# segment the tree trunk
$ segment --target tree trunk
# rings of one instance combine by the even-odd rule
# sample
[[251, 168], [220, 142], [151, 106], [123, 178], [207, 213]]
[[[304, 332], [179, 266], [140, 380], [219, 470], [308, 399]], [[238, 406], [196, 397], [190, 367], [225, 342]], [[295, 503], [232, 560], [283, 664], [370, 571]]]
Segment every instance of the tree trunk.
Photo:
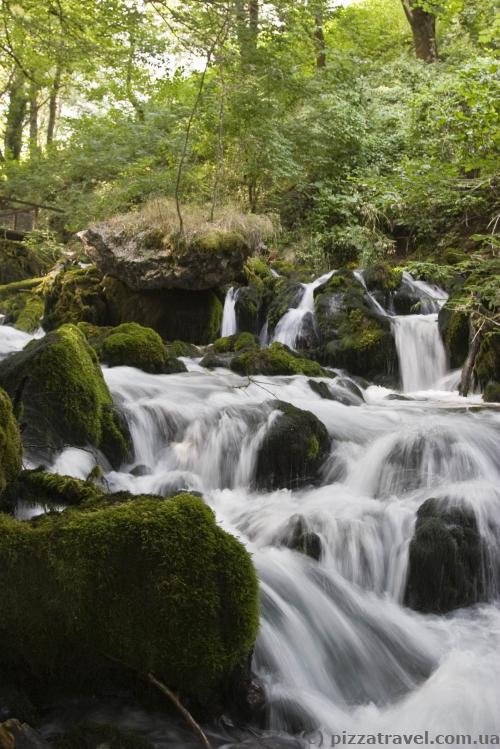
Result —
[[52, 85], [49, 102], [49, 114], [47, 128], [47, 133], [46, 142], [48, 147], [52, 143], [54, 138], [57, 115], [58, 103], [58, 98], [61, 85], [62, 70], [59, 64], [56, 69], [54, 79]]
[[476, 329], [474, 322], [474, 314], [471, 314], [469, 321], [469, 349], [467, 357], [463, 367], [459, 391], [460, 395], [466, 397], [468, 394], [472, 384], [474, 368], [482, 339]]
[[6, 118], [5, 137], [5, 150], [6, 156], [18, 160], [22, 151], [23, 130], [27, 104], [27, 98], [25, 88], [25, 77], [23, 73], [20, 69], [16, 69], [12, 81], [9, 91], [9, 101]]
[[29, 142], [30, 158], [34, 158], [38, 151], [38, 113], [39, 109], [38, 100], [38, 85], [33, 79], [30, 83], [29, 110], [29, 136], [30, 140]]
[[411, 28], [413, 36], [415, 51], [417, 58], [429, 63], [437, 61], [438, 57], [436, 34], [436, 16], [424, 10], [416, 5], [414, 0], [402, 0], [403, 8]]
[[240, 53], [241, 58], [244, 64], [251, 64], [257, 47], [259, 20], [259, 0], [237, 0], [236, 4], [237, 26], [237, 36]]
[[325, 68], [326, 64], [326, 48], [323, 25], [323, 14], [321, 9], [318, 9], [315, 15], [315, 33], [316, 55], [316, 66], [318, 70]]

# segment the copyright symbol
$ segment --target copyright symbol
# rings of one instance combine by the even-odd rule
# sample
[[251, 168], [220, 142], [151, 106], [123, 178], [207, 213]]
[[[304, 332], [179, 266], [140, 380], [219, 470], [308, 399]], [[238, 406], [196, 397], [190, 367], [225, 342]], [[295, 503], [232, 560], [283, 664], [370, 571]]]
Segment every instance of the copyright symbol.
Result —
[[313, 730], [315, 731], [302, 732], [301, 736], [309, 745], [318, 747], [318, 748], [322, 747], [324, 742], [324, 738], [323, 733], [319, 730]]

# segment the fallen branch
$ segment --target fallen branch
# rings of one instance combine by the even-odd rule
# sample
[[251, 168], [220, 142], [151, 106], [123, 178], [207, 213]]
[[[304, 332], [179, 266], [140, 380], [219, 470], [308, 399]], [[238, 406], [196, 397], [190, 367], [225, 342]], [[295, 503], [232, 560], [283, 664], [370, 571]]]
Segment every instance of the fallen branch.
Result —
[[148, 673], [145, 677], [147, 681], [165, 695], [181, 714], [194, 733], [198, 736], [201, 742], [206, 749], [211, 749], [210, 742], [200, 726], [194, 719], [175, 694], [165, 685], [161, 682], [152, 674]]

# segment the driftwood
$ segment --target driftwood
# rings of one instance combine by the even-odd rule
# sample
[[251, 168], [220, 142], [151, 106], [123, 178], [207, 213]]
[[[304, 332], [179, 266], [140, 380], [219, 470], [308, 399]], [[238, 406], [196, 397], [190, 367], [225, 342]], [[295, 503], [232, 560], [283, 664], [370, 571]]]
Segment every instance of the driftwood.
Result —
[[152, 674], [148, 673], [145, 678], [152, 685], [165, 695], [183, 717], [186, 722], [192, 730], [198, 737], [205, 748], [206, 749], [211, 749], [210, 742], [200, 726], [194, 719], [187, 709], [182, 704], [177, 696], [165, 685], [161, 682]]

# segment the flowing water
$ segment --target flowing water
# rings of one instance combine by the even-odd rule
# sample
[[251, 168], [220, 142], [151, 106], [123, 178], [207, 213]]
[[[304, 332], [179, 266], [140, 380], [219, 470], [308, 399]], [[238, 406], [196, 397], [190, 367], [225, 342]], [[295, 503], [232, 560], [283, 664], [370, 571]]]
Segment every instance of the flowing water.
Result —
[[237, 323], [235, 307], [239, 290], [233, 287], [230, 287], [226, 295], [225, 299], [221, 329], [221, 337], [226, 337], [237, 333]]
[[[284, 736], [320, 729], [327, 735], [324, 746], [331, 746], [328, 733], [430, 733], [479, 735], [500, 733], [500, 608], [497, 579], [489, 580], [489, 602], [444, 616], [422, 615], [403, 607], [409, 548], [418, 507], [431, 496], [473, 510], [493, 567], [500, 569], [500, 409], [483, 407], [479, 395], [461, 399], [454, 389], [458, 373], [448, 373], [436, 340], [436, 311], [430, 301], [425, 314], [394, 318], [394, 329], [403, 372], [404, 391], [419, 391], [406, 398], [379, 386], [368, 386], [360, 395], [347, 375], [330, 382], [340, 401], [322, 400], [310, 387], [306, 377], [259, 377], [250, 382], [224, 369], [209, 372], [187, 358], [188, 373], [153, 376], [125, 366], [102, 370], [115, 401], [129, 423], [134, 447], [133, 463], [105, 474], [109, 489], [168, 495], [184, 488], [201, 492], [223, 527], [238, 536], [252, 553], [261, 587], [261, 624], [253, 665], [266, 686], [269, 747], [277, 747]], [[271, 398], [280, 398], [319, 416], [331, 436], [331, 452], [323, 468], [321, 486], [294, 491], [257, 492], [252, 488], [258, 448], [274, 417]], [[55, 461], [52, 470], [84, 478], [100, 457], [69, 447]], [[317, 561], [286, 547], [298, 520], [320, 539], [321, 555]], [[20, 335], [0, 328], [0, 352], [23, 344]], [[312, 314], [313, 284], [305, 286], [301, 312]], [[147, 730], [159, 747], [167, 746], [156, 723]], [[448, 741], [447, 746], [461, 746], [460, 741]], [[289, 332], [300, 328], [290, 320]]]
[[334, 272], [330, 272], [323, 275], [311, 283], [306, 284], [302, 284], [302, 294], [300, 302], [297, 308], [290, 308], [279, 321], [274, 332], [273, 340], [284, 344], [295, 350], [302, 332], [307, 324], [314, 324], [314, 291], [331, 277]]

